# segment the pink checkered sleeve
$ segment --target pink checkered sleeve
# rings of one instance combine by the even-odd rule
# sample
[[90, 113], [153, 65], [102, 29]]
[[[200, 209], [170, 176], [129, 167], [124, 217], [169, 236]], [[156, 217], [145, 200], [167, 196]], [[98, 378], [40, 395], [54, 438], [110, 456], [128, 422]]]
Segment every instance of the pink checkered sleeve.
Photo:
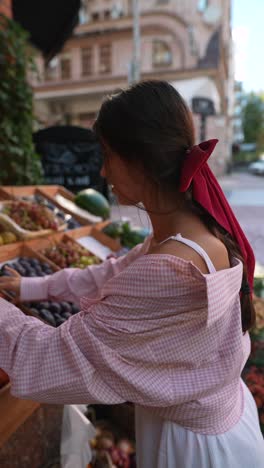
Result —
[[[89, 330], [83, 330], [79, 337], [82, 342], [78, 342], [78, 334], [83, 325], [82, 316], [77, 314], [75, 319], [56, 329], [44, 324], [37, 319], [31, 317], [27, 317], [14, 306], [0, 298], [0, 318], [1, 328], [0, 351], [0, 367], [8, 373], [11, 383], [11, 393], [15, 396], [22, 398], [51, 403], [112, 403], [119, 403], [125, 400], [108, 384], [100, 370], [95, 368], [89, 360], [89, 353], [95, 353], [94, 344], [89, 343]], [[84, 346], [87, 340], [87, 347]]]
[[80, 297], [87, 296], [91, 298], [95, 297], [106, 282], [121, 271], [139, 255], [142, 249], [147, 244], [140, 244], [133, 249], [126, 255], [117, 259], [111, 258], [99, 265], [91, 266], [83, 270], [76, 268], [70, 268], [57, 272], [52, 275], [43, 277], [29, 278], [23, 277], [21, 283], [21, 301], [28, 302], [26, 301], [53, 300], [62, 300], [74, 302], [79, 305]]
[[[121, 274], [107, 282], [101, 293], [101, 297], [95, 299], [83, 298], [80, 303], [84, 310], [72, 317], [60, 327], [55, 329], [42, 323], [36, 319], [25, 316], [12, 305], [2, 300], [0, 304], [0, 366], [9, 374], [12, 386], [12, 392], [15, 396], [51, 403], [94, 403], [98, 402], [113, 404], [128, 400], [143, 405], [164, 407], [177, 403], [177, 396], [172, 385], [171, 369], [177, 365], [177, 356], [180, 350], [181, 361], [186, 353], [186, 348], [179, 350], [177, 344], [177, 327], [181, 324], [182, 316], [178, 318], [174, 308], [178, 298], [186, 307], [186, 301], [182, 295], [193, 285], [195, 292], [203, 282], [190, 278], [187, 286], [182, 286], [183, 280], [189, 278], [185, 274], [177, 279], [177, 269], [159, 268], [157, 264], [151, 265], [142, 256], [139, 262], [134, 262]], [[189, 398], [193, 388], [184, 388], [180, 382], [177, 392], [181, 401]], [[167, 348], [171, 339], [175, 344], [172, 355]], [[173, 302], [169, 293], [173, 287]], [[189, 320], [184, 319], [186, 328]], [[189, 357], [192, 352], [188, 349]]]

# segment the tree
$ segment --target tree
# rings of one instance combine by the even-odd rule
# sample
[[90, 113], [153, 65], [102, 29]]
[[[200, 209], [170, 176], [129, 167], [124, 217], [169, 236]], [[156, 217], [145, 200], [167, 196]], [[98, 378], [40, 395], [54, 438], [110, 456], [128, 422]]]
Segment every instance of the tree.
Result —
[[31, 70], [34, 65], [33, 59], [30, 53], [25, 31], [14, 21], [0, 14], [0, 168], [0, 184], [13, 185], [35, 184], [41, 182], [41, 167], [40, 160], [35, 151], [32, 139], [32, 130], [34, 118], [33, 113], [33, 95], [32, 90], [27, 80], [27, 73]]
[[254, 93], [251, 93], [246, 96], [245, 100], [245, 104], [243, 110], [243, 126], [244, 138], [246, 143], [254, 143], [256, 142], [258, 146], [263, 145], [264, 137], [264, 105], [263, 101], [260, 96]]

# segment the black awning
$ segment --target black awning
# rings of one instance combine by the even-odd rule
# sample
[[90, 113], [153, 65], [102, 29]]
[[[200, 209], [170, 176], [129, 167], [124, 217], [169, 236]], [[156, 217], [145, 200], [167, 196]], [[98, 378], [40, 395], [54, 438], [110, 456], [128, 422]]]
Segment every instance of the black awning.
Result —
[[80, 0], [13, 0], [12, 5], [14, 20], [21, 24], [24, 29], [28, 31], [31, 43], [36, 47], [41, 50], [46, 60], [49, 60], [60, 51], [65, 41], [68, 39], [78, 22], [78, 14], [81, 2]]

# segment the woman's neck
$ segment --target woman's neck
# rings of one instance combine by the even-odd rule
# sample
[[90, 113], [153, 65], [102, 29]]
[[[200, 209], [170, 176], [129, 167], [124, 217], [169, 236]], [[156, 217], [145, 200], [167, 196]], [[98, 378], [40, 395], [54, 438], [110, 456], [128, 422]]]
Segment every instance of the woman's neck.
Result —
[[207, 229], [203, 223], [198, 216], [188, 211], [178, 210], [168, 214], [153, 214], [152, 212], [148, 212], [151, 222], [153, 228], [153, 232], [154, 242], [158, 243], [178, 233], [182, 233], [183, 237], [192, 238], [194, 231], [196, 235], [200, 233], [204, 233]]

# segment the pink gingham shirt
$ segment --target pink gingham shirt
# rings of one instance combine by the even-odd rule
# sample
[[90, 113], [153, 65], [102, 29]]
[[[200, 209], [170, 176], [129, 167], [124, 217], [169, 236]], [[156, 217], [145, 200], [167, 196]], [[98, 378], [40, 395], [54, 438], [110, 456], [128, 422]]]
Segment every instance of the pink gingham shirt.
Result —
[[227, 431], [237, 423], [243, 411], [243, 397], [240, 375], [249, 354], [250, 343], [248, 334], [242, 334], [239, 294], [242, 275], [242, 263], [234, 258], [230, 269], [223, 270], [209, 274], [203, 274], [193, 263], [168, 254], [145, 254], [149, 244], [149, 238], [143, 244], [138, 246], [123, 258], [106, 260], [102, 265], [90, 267], [84, 270], [67, 269], [43, 278], [26, 278], [22, 280], [22, 300], [67, 300], [80, 304], [82, 311], [56, 329], [32, 317], [27, 317], [14, 306], [0, 299], [0, 366], [10, 375], [12, 394], [19, 397], [50, 403], [90, 403], [115, 404], [129, 401], [146, 408], [162, 418], [173, 421], [190, 430], [206, 434], [215, 434]]

